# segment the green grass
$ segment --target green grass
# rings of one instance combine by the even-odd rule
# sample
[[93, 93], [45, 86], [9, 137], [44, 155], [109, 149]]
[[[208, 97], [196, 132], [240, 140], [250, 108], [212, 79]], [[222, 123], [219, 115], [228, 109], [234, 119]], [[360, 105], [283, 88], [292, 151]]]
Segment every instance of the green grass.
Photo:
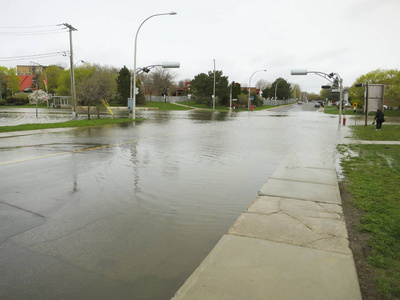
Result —
[[[55, 123], [33, 124], [24, 124], [12, 126], [0, 126], [0, 132], [7, 132], [18, 131], [29, 130], [46, 129], [55, 128], [76, 127], [97, 126], [109, 124], [114, 124], [132, 122], [132, 118], [118, 118], [114, 119], [100, 119], [82, 120], [78, 120], [63, 122]], [[139, 121], [142, 119], [137, 119], [134, 121]]]
[[[338, 107], [334, 106], [325, 106], [324, 111], [325, 114], [331, 114], [338, 115], [339, 113], [339, 111]], [[364, 115], [362, 109], [358, 109], [356, 113], [355, 114], [352, 108], [347, 108], [349, 109], [343, 110], [342, 114], [345, 115]], [[385, 110], [384, 112], [385, 116], [391, 116], [400, 117], [400, 110]], [[375, 112], [369, 112], [368, 115], [371, 116], [375, 116]]]
[[149, 102], [147, 101], [145, 105], [137, 105], [140, 107], [155, 107], [159, 109], [157, 110], [163, 110], [161, 111], [168, 110], [190, 110], [191, 108], [178, 105], [167, 102], [166, 103], [162, 102]]
[[[13, 108], [30, 108], [35, 109], [36, 107], [36, 105], [24, 104], [26, 105], [1, 105], [0, 108], [2, 107]], [[38, 103], [38, 108], [49, 108], [49, 109], [52, 107], [47, 107], [47, 104], [45, 103], [40, 103], [39, 105]]]
[[[351, 193], [354, 206], [365, 212], [365, 214], [357, 230], [370, 233], [369, 245], [372, 249], [367, 263], [375, 270], [377, 286], [385, 299], [400, 299], [400, 206], [398, 185], [400, 181], [400, 145], [339, 145], [338, 149], [343, 155], [341, 162], [345, 177], [350, 183], [347, 189]], [[370, 140], [376, 139], [375, 130], [367, 129], [363, 126], [353, 126], [357, 137]], [[398, 126], [392, 126], [391, 130], [399, 130]]]
[[358, 139], [374, 141], [400, 141], [400, 125], [396, 124], [387, 124], [383, 123], [382, 129], [380, 131], [376, 131], [374, 125], [364, 126], [365, 125], [354, 126], [350, 126], [353, 132]]

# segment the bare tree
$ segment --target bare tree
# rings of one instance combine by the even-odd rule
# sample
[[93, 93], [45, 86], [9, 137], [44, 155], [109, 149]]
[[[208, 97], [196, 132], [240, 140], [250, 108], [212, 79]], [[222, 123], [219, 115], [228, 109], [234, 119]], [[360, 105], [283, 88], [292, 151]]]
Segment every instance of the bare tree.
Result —
[[[102, 99], [106, 99], [110, 97], [116, 93], [116, 82], [117, 70], [109, 67], [94, 66], [91, 73], [80, 81], [77, 86], [77, 93], [78, 99], [82, 101], [87, 108], [88, 119], [90, 119], [90, 110], [91, 106], [95, 106], [99, 107], [99, 105]], [[99, 110], [97, 110], [98, 116], [99, 118]]]
[[261, 90], [261, 91], [267, 88], [267, 87], [271, 87], [271, 83], [263, 79], [261, 79], [257, 81], [256, 85], [255, 85], [257, 89]]
[[150, 74], [150, 75], [152, 79], [152, 83], [155, 90], [158, 91], [159, 95], [163, 95], [162, 94], [167, 92], [170, 87], [174, 84], [175, 75], [173, 75], [168, 69], [160, 68], [162, 67], [158, 67], [151, 73]]

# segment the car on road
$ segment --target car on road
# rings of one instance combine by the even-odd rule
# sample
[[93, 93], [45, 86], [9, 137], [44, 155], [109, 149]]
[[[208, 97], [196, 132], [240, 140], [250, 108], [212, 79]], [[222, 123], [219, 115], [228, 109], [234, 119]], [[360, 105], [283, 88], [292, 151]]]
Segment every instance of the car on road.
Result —
[[298, 104], [303, 104], [302, 101], [298, 101]]
[[320, 108], [320, 104], [319, 103], [315, 103], [314, 107], [316, 108]]

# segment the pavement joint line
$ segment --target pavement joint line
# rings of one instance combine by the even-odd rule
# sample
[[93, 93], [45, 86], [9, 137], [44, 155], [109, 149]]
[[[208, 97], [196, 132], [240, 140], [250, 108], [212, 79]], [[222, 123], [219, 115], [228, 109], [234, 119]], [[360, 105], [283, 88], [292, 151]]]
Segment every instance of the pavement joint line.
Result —
[[158, 136], [149, 137], [133, 140], [123, 142], [119, 143], [100, 146], [82, 149], [51, 154], [40, 156], [21, 159], [4, 162], [0, 162], [0, 166], [30, 161], [34, 160], [64, 155], [69, 154], [77, 153], [81, 153], [87, 151], [97, 150], [107, 148], [114, 147], [126, 144], [130, 144], [142, 141], [154, 139], [161, 137], [165, 137], [173, 134], [171, 133], [172, 134], [156, 135]]
[[284, 181], [293, 182], [304, 183], [304, 182], [312, 184], [325, 185], [332, 186], [336, 186], [336, 184], [331, 184], [319, 182], [313, 182], [302, 180], [298, 180], [288, 179], [280, 177], [276, 177], [272, 176], [269, 178], [272, 179]]
[[23, 208], [3, 201], [0, 201], [0, 203], [1, 203], [10, 207], [11, 207], [24, 211], [28, 213], [30, 213], [39, 217], [45, 219], [46, 217], [42, 215], [37, 213]]
[[[256, 237], [243, 234], [235, 233], [229, 233], [229, 232], [224, 235], [242, 237], [250, 239], [266, 241], [279, 244], [284, 245], [291, 247], [299, 247], [304, 248], [307, 250], [320, 251], [326, 253], [331, 253], [343, 255], [348, 256], [353, 256], [352, 252], [350, 253], [344, 253], [339, 251], [331, 250], [326, 250], [314, 248], [311, 248], [307, 245], [311, 243], [297, 244], [291, 244], [286, 242], [278, 241], [271, 239]], [[325, 240], [326, 240], [326, 237], [322, 237], [318, 239], [317, 239], [311, 242], [314, 243], [318, 241]], [[337, 238], [338, 236], [331, 235], [331, 237]]]

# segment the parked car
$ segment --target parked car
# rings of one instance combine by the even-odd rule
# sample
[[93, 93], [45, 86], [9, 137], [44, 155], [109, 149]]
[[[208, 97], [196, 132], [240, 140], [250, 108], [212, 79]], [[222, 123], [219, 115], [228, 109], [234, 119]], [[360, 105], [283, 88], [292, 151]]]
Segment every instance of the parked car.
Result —
[[314, 107], [316, 108], [320, 108], [320, 104], [319, 103], [315, 103]]

